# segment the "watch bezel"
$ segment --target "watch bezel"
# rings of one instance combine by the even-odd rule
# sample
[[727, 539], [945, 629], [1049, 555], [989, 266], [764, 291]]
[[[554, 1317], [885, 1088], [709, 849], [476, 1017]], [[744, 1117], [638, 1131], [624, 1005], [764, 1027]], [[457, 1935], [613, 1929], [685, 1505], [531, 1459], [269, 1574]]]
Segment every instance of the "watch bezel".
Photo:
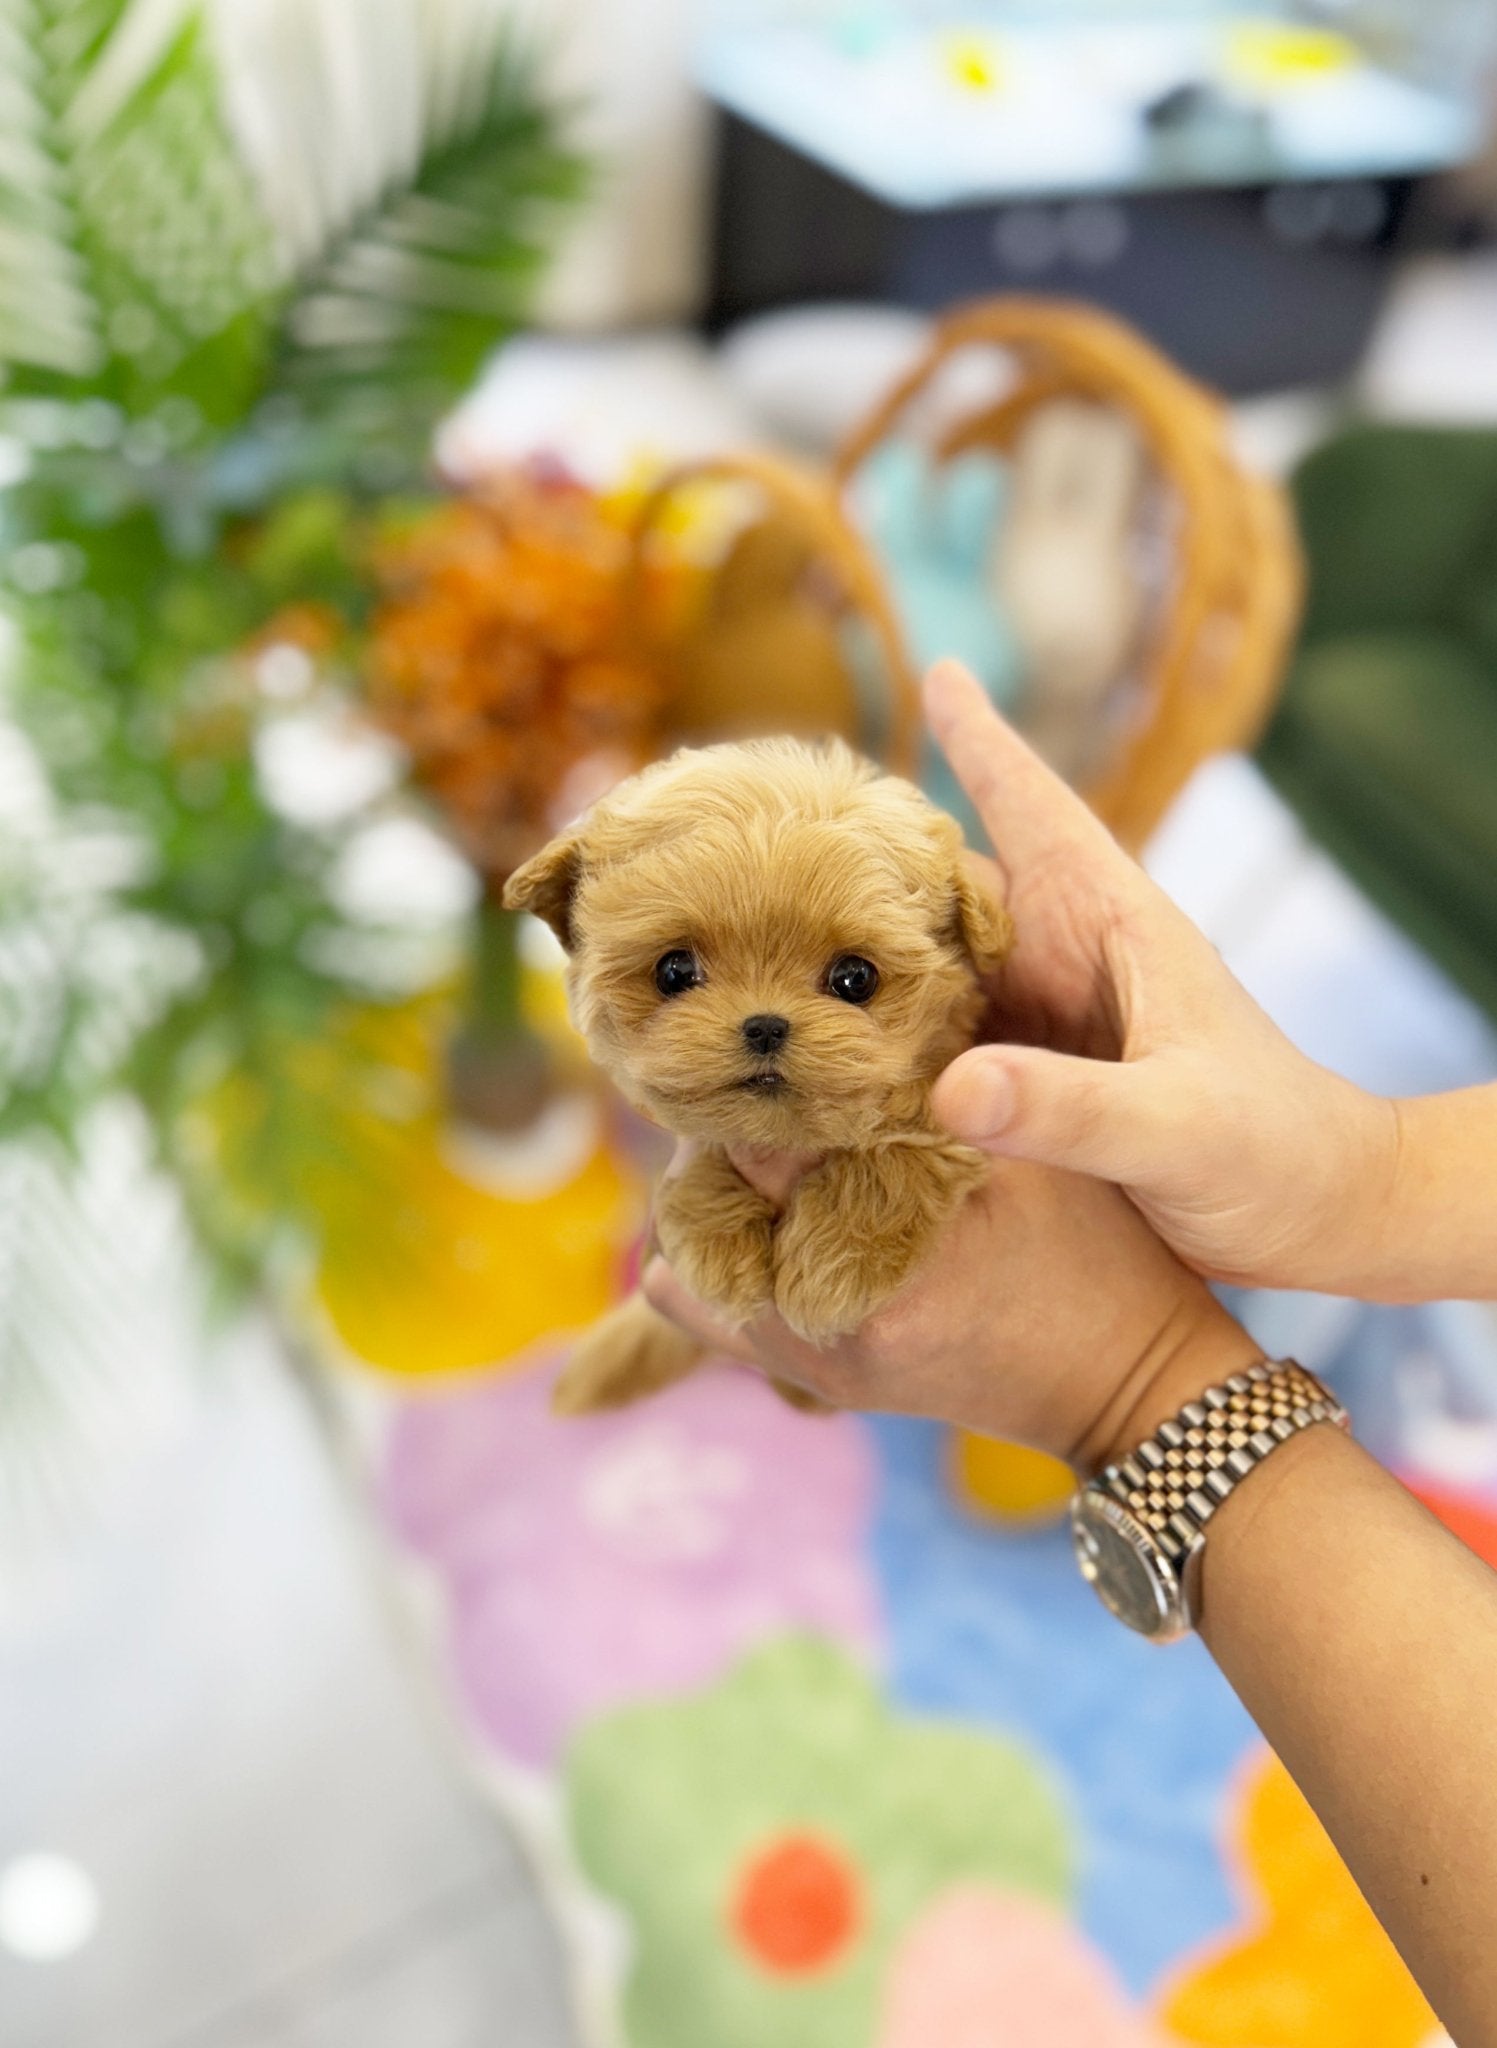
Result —
[[[1073, 1544], [1081, 1574], [1114, 1617], [1151, 1642], [1169, 1642], [1187, 1634], [1192, 1626], [1191, 1605], [1184, 1577], [1147, 1528], [1123, 1504], [1094, 1484], [1084, 1487], [1073, 1500], [1070, 1519]], [[1119, 1605], [1084, 1540], [1090, 1522], [1099, 1522], [1125, 1543], [1146, 1570], [1156, 1604], [1155, 1626], [1143, 1627], [1133, 1614]], [[1188, 1573], [1191, 1557], [1183, 1561]]]

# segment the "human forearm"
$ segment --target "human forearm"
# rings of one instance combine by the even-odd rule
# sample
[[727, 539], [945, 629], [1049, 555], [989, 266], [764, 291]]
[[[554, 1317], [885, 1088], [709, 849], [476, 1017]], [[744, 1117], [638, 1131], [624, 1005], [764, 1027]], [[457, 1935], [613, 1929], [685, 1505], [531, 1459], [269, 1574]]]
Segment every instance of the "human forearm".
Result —
[[1357, 1445], [1323, 1425], [1288, 1446], [1224, 1508], [1205, 1560], [1202, 1633], [1221, 1668], [1311, 1803], [1381, 1922], [1460, 2048], [1491, 2048], [1497, 2041], [1497, 1611], [1497, 1578]]
[[[1201, 1632], [1219, 1665], [1308, 1798], [1384, 1926], [1461, 2048], [1494, 2048], [1497, 2039], [1497, 1780], [1497, 1578], [1354, 1443], [1329, 1426], [1316, 1426], [1281, 1447], [1235, 1491], [1212, 1520], [1203, 1561]], [[1099, 1450], [1108, 1458], [1137, 1443], [1206, 1385], [1241, 1368], [1242, 1334], [1226, 1322], [1199, 1327]]]
[[1384, 1188], [1367, 1191], [1359, 1205], [1355, 1184], [1349, 1187], [1350, 1228], [1342, 1230], [1335, 1252], [1330, 1290], [1388, 1302], [1455, 1298], [1497, 1300], [1497, 1083], [1438, 1095], [1408, 1099], [1391, 1105], [1396, 1131], [1392, 1171]]

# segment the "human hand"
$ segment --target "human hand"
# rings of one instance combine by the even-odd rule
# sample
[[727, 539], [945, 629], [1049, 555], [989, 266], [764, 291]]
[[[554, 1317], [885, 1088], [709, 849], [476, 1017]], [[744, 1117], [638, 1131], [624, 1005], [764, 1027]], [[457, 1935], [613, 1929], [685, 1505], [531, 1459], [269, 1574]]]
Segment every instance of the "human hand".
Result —
[[1377, 1220], [1397, 1175], [1400, 1110], [1312, 1063], [1283, 1036], [1225, 967], [1214, 948], [998, 715], [970, 674], [949, 661], [934, 668], [925, 684], [928, 721], [999, 852], [991, 880], [1012, 913], [1017, 941], [993, 991], [985, 1043], [955, 1060], [935, 1085], [932, 1110], [953, 1135], [992, 1153], [1051, 1164], [1116, 1182], [1180, 1257], [1202, 1275], [1242, 1283], [1375, 1293], [1386, 1261], [1377, 1244]]
[[[732, 1330], [689, 1294], [661, 1257], [649, 1262], [641, 1284], [651, 1304], [711, 1348], [743, 1359], [838, 1406], [917, 1413], [1036, 1446], [1089, 1471], [1139, 1441], [1190, 1398], [1260, 1355], [1238, 1326], [1161, 1244], [1119, 1192], [1099, 1181], [1013, 1161], [995, 1161], [987, 1184], [966, 1200], [932, 1253], [898, 1295], [855, 1334], [820, 1350], [795, 1337], [773, 1311]], [[738, 1170], [772, 1202], [782, 1201], [800, 1162], [738, 1158]]]

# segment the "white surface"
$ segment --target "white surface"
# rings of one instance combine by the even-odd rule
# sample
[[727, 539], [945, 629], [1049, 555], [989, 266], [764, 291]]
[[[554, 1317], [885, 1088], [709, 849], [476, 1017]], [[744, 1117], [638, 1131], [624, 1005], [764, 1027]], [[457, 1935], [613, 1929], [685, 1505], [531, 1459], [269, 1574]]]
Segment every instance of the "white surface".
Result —
[[17, 1856], [0, 1871], [0, 1945], [19, 1958], [41, 1962], [57, 1961], [74, 1953], [92, 1937], [99, 1919], [98, 1892], [87, 1872], [71, 1859], [47, 1851], [35, 1851]]
[[1405, 266], [1375, 335], [1359, 380], [1357, 395], [1361, 404], [1377, 417], [1460, 423], [1497, 421], [1497, 253], [1479, 255], [1428, 257]]
[[[151, 1141], [133, 1104], [113, 1100], [96, 1105], [81, 1131], [76, 1165], [43, 1140], [0, 1145], [0, 1517], [0, 1643], [7, 1624], [20, 1625], [51, 1596], [73, 1547], [107, 1526], [121, 1503], [121, 1474], [178, 1439], [188, 1407], [198, 1309], [184, 1223], [173, 1190], [150, 1173]], [[0, 1761], [0, 1800], [4, 1795], [5, 1764]]]
[[1446, 168], [1472, 155], [1480, 142], [1476, 111], [1365, 65], [1354, 65], [1257, 100], [1268, 122], [1266, 146], [1234, 147], [1228, 157], [1193, 149], [1182, 177], [1183, 145], [1156, 151], [1141, 118], [1141, 106], [1178, 85], [1204, 78], [1224, 81], [1219, 24], [1010, 26], [984, 39], [1000, 71], [999, 90], [977, 92], [953, 79], [939, 35], [922, 26], [889, 35], [871, 50], [851, 50], [822, 29], [796, 24], [722, 31], [703, 42], [697, 74], [713, 99], [896, 207], [935, 208], [1027, 194], [1082, 192], [1175, 184], [1248, 184], [1272, 180], [1383, 175]]
[[1231, 408], [1232, 443], [1246, 465], [1272, 476], [1287, 477], [1306, 453], [1334, 430], [1342, 405], [1336, 397], [1318, 389], [1278, 393], [1234, 402]]
[[684, 460], [744, 445], [758, 436], [754, 414], [721, 375], [706, 344], [675, 331], [594, 340], [524, 337], [501, 349], [472, 395], [453, 414], [439, 435], [438, 456], [446, 471], [462, 478], [481, 477], [487, 468], [542, 453], [562, 453], [570, 469], [589, 481], [613, 486], [653, 462]]
[[97, 1935], [73, 1955], [43, 1965], [0, 1950], [0, 2040], [6, 2048], [445, 2048], [566, 2048], [572, 2039], [556, 1945], [510, 1842], [449, 1770], [396, 1657], [309, 1415], [264, 1336], [253, 1332], [204, 1379], [192, 1418], [173, 1449], [135, 1467], [132, 1495], [45, 1609], [0, 1631], [0, 1865], [41, 1845], [79, 1865], [98, 1888]]
[[931, 323], [926, 317], [899, 307], [826, 304], [791, 308], [753, 317], [726, 335], [719, 354], [720, 372], [737, 398], [755, 414], [772, 436], [817, 453], [829, 453], [910, 365], [930, 337]]
[[1227, 963], [1285, 1032], [1316, 1060], [1381, 1093], [1406, 1094], [1458, 1087], [1497, 1078], [1497, 1037], [1485, 1017], [1396, 929], [1383, 918], [1312, 843], [1252, 763], [1234, 755], [1208, 763], [1189, 784], [1149, 848], [1146, 865], [1220, 949]]
[[687, 59], [699, 0], [502, 0], [509, 12], [536, 25], [535, 45], [552, 55], [552, 81], [561, 100], [578, 112], [578, 139], [598, 170], [590, 202], [569, 232], [545, 283], [539, 313], [548, 324], [588, 328], [682, 317], [694, 307], [699, 293], [706, 228], [706, 113], [689, 76]]
[[[46, 1610], [0, 1632], [0, 1863], [42, 1844], [78, 1863], [99, 1887], [97, 1936], [74, 1955], [43, 1966], [0, 1954], [0, 2039], [6, 2048], [561, 2048], [572, 2041], [559, 1952], [514, 1853], [446, 1769], [413, 1704], [309, 1419], [263, 1339], [252, 1335], [226, 1374], [212, 1379], [173, 1448], [139, 1469], [131, 1498]], [[1228, 759], [1198, 775], [1155, 843], [1149, 864], [1287, 1027], [1320, 1056], [1382, 1086], [1444, 1085], [1497, 1073], [1497, 1048], [1483, 1022], [1319, 858], [1249, 764]], [[1341, 1342], [1357, 1307], [1297, 1298], [1261, 1304], [1258, 1324], [1317, 1358]], [[1472, 1438], [1459, 1455], [1486, 1454], [1489, 1440]]]

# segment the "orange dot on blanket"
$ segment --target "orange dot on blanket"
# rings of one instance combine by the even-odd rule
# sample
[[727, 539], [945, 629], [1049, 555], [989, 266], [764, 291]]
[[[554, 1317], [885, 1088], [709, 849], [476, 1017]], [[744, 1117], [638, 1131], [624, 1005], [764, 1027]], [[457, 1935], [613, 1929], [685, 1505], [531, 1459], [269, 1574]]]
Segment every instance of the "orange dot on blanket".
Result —
[[835, 1844], [809, 1833], [780, 1835], [756, 1851], [740, 1873], [729, 1916], [732, 1929], [743, 1949], [763, 1968], [776, 1974], [799, 1975], [826, 1969], [842, 1955], [856, 1935], [862, 1918], [861, 1890], [857, 1874], [845, 1853]]

